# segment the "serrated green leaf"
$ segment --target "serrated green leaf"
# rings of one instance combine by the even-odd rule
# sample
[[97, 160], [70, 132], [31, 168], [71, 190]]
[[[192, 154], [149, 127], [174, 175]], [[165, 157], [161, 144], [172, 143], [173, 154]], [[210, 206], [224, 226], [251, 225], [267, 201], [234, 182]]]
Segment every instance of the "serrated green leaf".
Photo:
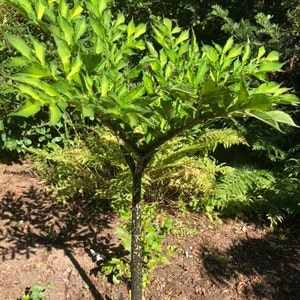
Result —
[[31, 66], [24, 68], [20, 73], [20, 74], [24, 74], [25, 77], [27, 75], [33, 78], [51, 77], [52, 75], [51, 71], [47, 68], [45, 68], [39, 65], [31, 65]]
[[249, 111], [245, 111], [247, 115], [255, 118], [271, 126], [280, 131], [281, 131], [279, 124], [283, 124], [294, 127], [298, 127], [294, 122], [290, 116], [286, 113], [285, 112], [276, 110], [277, 111], [260, 111], [253, 110]]
[[59, 11], [61, 16], [65, 18], [67, 18], [68, 13], [69, 9], [69, 7], [66, 1], [67, 0], [61, 0], [57, 3], [59, 3]]
[[74, 75], [79, 73], [81, 69], [82, 63], [83, 65], [81, 58], [79, 54], [78, 54], [72, 64], [70, 72], [67, 76], [68, 77], [66, 77], [68, 81], [70, 81]]
[[130, 103], [137, 98], [141, 97], [144, 93], [145, 91], [145, 87], [143, 85], [139, 85], [134, 88], [124, 97], [123, 97], [121, 101], [122, 105], [128, 105], [126, 104]]
[[51, 85], [36, 78], [30, 77], [21, 73], [18, 73], [18, 74], [11, 76], [8, 77], [19, 82], [25, 83], [32, 86], [37, 88], [44, 92], [48, 95], [52, 97], [56, 97], [60, 95], [59, 94], [56, 90], [56, 89], [51, 86]]
[[18, 37], [14, 36], [10, 34], [6, 34], [5, 36], [9, 43], [26, 58], [31, 61], [35, 59], [33, 58], [30, 47], [26, 44], [24, 40]]
[[30, 62], [30, 60], [28, 60], [28, 58], [21, 56], [23, 57], [15, 57], [10, 59], [7, 63], [3, 63], [3, 66], [12, 67], [18, 67], [23, 66]]
[[273, 103], [272, 98], [268, 96], [265, 94], [253, 94], [249, 99], [249, 101], [245, 102], [245, 109], [258, 110], [256, 111], [262, 110], [266, 110], [264, 111], [270, 110], [272, 109], [272, 105]]
[[251, 49], [249, 43], [249, 42], [245, 45], [244, 52], [244, 53], [242, 57], [242, 63], [245, 63], [249, 58], [251, 53]]
[[76, 20], [74, 31], [74, 40], [76, 43], [85, 32], [87, 27], [86, 20], [84, 19], [80, 19]]
[[175, 41], [175, 45], [177, 45], [188, 39], [189, 39], [189, 31], [187, 30], [183, 31], [182, 31], [180, 35], [179, 34], [179, 38], [178, 36]]
[[45, 12], [46, 7], [44, 5], [42, 2], [43, 1], [37, 1], [35, 5], [36, 14], [39, 21], [40, 20], [41, 20]]
[[154, 85], [151, 77], [144, 73], [143, 76], [143, 82], [148, 93], [149, 94], [153, 94], [154, 92]]
[[266, 50], [264, 46], [261, 46], [259, 49], [257, 57], [257, 59], [259, 59], [265, 54]]
[[267, 55], [268, 56], [264, 58], [264, 60], [269, 61], [278, 61], [279, 59], [279, 52], [277, 51], [273, 51], [271, 52]]
[[99, 11], [100, 15], [101, 15], [103, 11], [107, 8], [107, 1], [105, 0], [99, 0]]
[[132, 20], [128, 23], [127, 28], [127, 36], [128, 38], [132, 36], [135, 32], [135, 28], [136, 28], [133, 20]]
[[26, 94], [30, 96], [33, 99], [39, 101], [41, 100], [41, 97], [39, 93], [37, 93], [37, 91], [31, 87], [27, 85], [21, 84], [19, 84], [18, 87], [19, 91], [24, 95]]
[[119, 13], [116, 20], [114, 25], [116, 26], [114, 27], [117, 27], [122, 24], [124, 24], [125, 20], [125, 15], [123, 13]]
[[204, 45], [203, 48], [204, 48], [204, 52], [208, 58], [211, 62], [215, 62], [217, 61], [219, 56], [217, 52], [212, 46]]
[[137, 38], [139, 37], [146, 32], [146, 24], [142, 23], [140, 23], [135, 29], [134, 36], [132, 37]]
[[176, 51], [175, 51], [171, 49], [165, 49], [165, 52], [168, 58], [174, 63], [176, 63], [177, 59], [177, 55]]
[[278, 99], [280, 99], [279, 103], [283, 104], [298, 105], [299, 105], [300, 101], [298, 97], [296, 95], [292, 94], [284, 94], [279, 96], [280, 98]]
[[263, 93], [266, 94], [272, 94], [279, 90], [280, 89], [280, 85], [278, 83], [274, 82], [267, 82], [262, 84], [257, 88], [255, 89], [254, 93], [257, 94]]
[[258, 71], [261, 72], [277, 72], [281, 71], [281, 69], [284, 64], [285, 63], [281, 63], [272, 61], [263, 61], [259, 67]]
[[63, 65], [64, 70], [65, 72], [69, 72], [70, 67], [70, 63], [71, 53], [69, 48], [66, 42], [59, 38], [55, 37], [54, 37], [56, 45], [57, 45], [57, 51], [60, 59]]
[[224, 48], [223, 46], [222, 53], [224, 54], [228, 52], [232, 47], [234, 42], [233, 37], [230, 37], [226, 42]]
[[228, 53], [227, 58], [234, 58], [238, 56], [242, 53], [243, 47], [241, 46], [236, 46], [232, 48]]
[[58, 18], [58, 23], [63, 33], [64, 39], [70, 47], [70, 44], [71, 46], [73, 42], [73, 38], [74, 32], [73, 27], [71, 25], [64, 17], [60, 16]]
[[69, 20], [73, 20], [79, 17], [80, 17], [80, 15], [83, 10], [83, 9], [80, 5], [79, 3], [76, 3], [70, 12], [69, 19]]
[[38, 59], [43, 67], [44, 65], [45, 67], [45, 46], [37, 40], [35, 38], [31, 37], [31, 39], [33, 43], [35, 54], [35, 55]]
[[41, 103], [38, 101], [33, 101], [27, 100], [17, 111], [9, 113], [9, 116], [15, 116], [28, 117], [32, 116], [41, 110]]

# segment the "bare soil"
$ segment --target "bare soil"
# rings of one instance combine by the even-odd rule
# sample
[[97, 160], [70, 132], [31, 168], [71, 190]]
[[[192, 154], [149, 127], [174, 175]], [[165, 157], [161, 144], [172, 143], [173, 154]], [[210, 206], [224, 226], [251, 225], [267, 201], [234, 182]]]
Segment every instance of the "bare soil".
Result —
[[[129, 299], [127, 284], [113, 284], [99, 272], [101, 265], [97, 265], [90, 253], [90, 248], [108, 257], [126, 255], [115, 234], [115, 228], [120, 222], [114, 214], [101, 206], [95, 207], [95, 203], [90, 203], [88, 199], [79, 203], [70, 203], [66, 206], [56, 202], [47, 191], [47, 187], [41, 183], [31, 163], [26, 160], [21, 163], [0, 164], [0, 300], [15, 300], [21, 297], [27, 288], [34, 283], [43, 286], [51, 285], [51, 289], [46, 289], [45, 293], [53, 300], [106, 299]], [[299, 225], [279, 230], [275, 233], [270, 232], [268, 226], [248, 221], [223, 220], [222, 224], [211, 223], [205, 216], [193, 214], [179, 215], [170, 216], [175, 220], [178, 234], [168, 236], [165, 245], [176, 245], [178, 249], [170, 260], [170, 264], [160, 266], [155, 270], [151, 285], [145, 291], [145, 300], [163, 299], [167, 300], [176, 299], [184, 300], [203, 299], [223, 300], [230, 299], [253, 299], [296, 300], [300, 299], [300, 266]]]

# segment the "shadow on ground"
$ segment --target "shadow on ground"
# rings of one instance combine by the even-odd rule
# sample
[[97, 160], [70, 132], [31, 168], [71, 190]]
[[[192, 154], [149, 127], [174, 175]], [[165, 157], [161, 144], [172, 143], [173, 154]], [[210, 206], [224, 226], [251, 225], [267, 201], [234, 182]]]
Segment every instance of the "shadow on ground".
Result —
[[[110, 223], [114, 217], [112, 212], [102, 206], [102, 202], [82, 201], [69, 203], [65, 205], [53, 201], [48, 193], [33, 186], [31, 186], [27, 191], [17, 194], [7, 191], [0, 201], [0, 253], [2, 261], [12, 259], [22, 256], [28, 258], [35, 253], [38, 247], [43, 246], [49, 251], [54, 248], [63, 250], [65, 254], [70, 260], [88, 287], [95, 300], [112, 299], [106, 295], [102, 296], [90, 279], [91, 274], [87, 274], [85, 270], [72, 253], [75, 248], [81, 248], [85, 252], [89, 253], [90, 249], [101, 252], [107, 258], [111, 255], [123, 255], [123, 249], [120, 245], [112, 243], [110, 237], [101, 235], [105, 230], [110, 228]], [[96, 270], [89, 270], [91, 273]]]
[[285, 243], [284, 238], [271, 234], [267, 234], [263, 239], [251, 238], [240, 240], [223, 253], [212, 247], [202, 247], [199, 252], [200, 256], [209, 275], [214, 279], [222, 283], [229, 283], [235, 277], [236, 286], [234, 287], [239, 295], [243, 295], [251, 299], [266, 299], [295, 300], [300, 299], [300, 259], [299, 238], [293, 237], [295, 243]]

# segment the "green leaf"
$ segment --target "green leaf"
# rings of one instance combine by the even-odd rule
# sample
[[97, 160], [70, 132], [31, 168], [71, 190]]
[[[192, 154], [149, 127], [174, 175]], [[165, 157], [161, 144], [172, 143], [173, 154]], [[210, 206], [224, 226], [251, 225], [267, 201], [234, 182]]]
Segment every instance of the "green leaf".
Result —
[[289, 126], [298, 127], [287, 113], [281, 111], [275, 110], [277, 111], [260, 111], [252, 110], [250, 111], [246, 111], [247, 115], [255, 118], [271, 126], [280, 131], [281, 131], [279, 124], [280, 123], [284, 124]]
[[139, 85], [131, 90], [125, 97], [123, 97], [121, 101], [122, 105], [126, 105], [126, 104], [130, 103], [137, 98], [141, 97], [144, 93], [145, 91], [145, 87], [143, 85]]
[[110, 84], [109, 81], [105, 75], [103, 75], [101, 81], [101, 96], [105, 97], [106, 95], [107, 97], [107, 93], [109, 89]]
[[177, 45], [188, 39], [189, 39], [189, 31], [187, 30], [183, 31], [182, 31], [178, 38], [176, 38], [175, 43], [175, 45]]
[[105, 0], [99, 0], [99, 11], [100, 15], [101, 15], [103, 11], [107, 8], [107, 1]]
[[257, 59], [259, 59], [264, 55], [266, 51], [264, 46], [261, 46], [259, 49], [257, 57]]
[[52, 97], [56, 97], [60, 95], [59, 94], [56, 89], [51, 86], [51, 85], [36, 78], [30, 77], [25, 75], [21, 73], [8, 77], [19, 82], [25, 83], [29, 85], [33, 86], [39, 89], [48, 95]]
[[37, 1], [35, 5], [36, 14], [39, 21], [40, 20], [41, 20], [45, 12], [46, 7], [44, 5], [42, 2], [43, 1]]
[[83, 118], [89, 118], [94, 117], [94, 113], [95, 113], [93, 108], [89, 106], [85, 105], [82, 105], [82, 114]]
[[43, 66], [36, 65], [32, 65], [23, 69], [22, 70], [19, 74], [24, 74], [24, 76], [26, 76], [25, 74], [29, 75], [31, 77], [36, 78], [47, 77], [51, 77], [52, 75], [51, 71], [47, 68], [41, 67]]
[[270, 97], [265, 94], [253, 94], [249, 99], [249, 101], [245, 102], [244, 103], [246, 109], [257, 110], [257, 111], [262, 110], [270, 110], [272, 107], [273, 102], [271, 97]]
[[9, 116], [15, 116], [28, 117], [32, 116], [41, 110], [41, 103], [38, 101], [32, 101], [28, 100], [15, 112], [13, 112], [9, 113]]
[[72, 21], [73, 20], [79, 17], [80, 17], [80, 15], [83, 10], [83, 9], [80, 5], [79, 3], [75, 3], [74, 6], [70, 12], [69, 19], [70, 20]]
[[10, 34], [6, 34], [5, 36], [9, 43], [25, 57], [31, 61], [33, 60], [33, 58], [30, 47], [26, 44], [24, 40], [18, 37], [14, 36]]
[[149, 94], [153, 94], [154, 92], [154, 85], [151, 77], [144, 73], [143, 76], [143, 82], [148, 93]]
[[127, 36], [128, 38], [132, 36], [135, 32], [135, 30], [136, 28], [133, 20], [131, 20], [127, 26]]
[[69, 9], [69, 7], [66, 1], [67, 0], [61, 0], [57, 3], [59, 3], [59, 11], [62, 17], [67, 18], [68, 13]]
[[132, 37], [137, 38], [146, 32], [146, 24], [142, 23], [139, 23], [141, 24], [137, 24], [139, 25], [135, 28], [134, 35], [134, 36]]
[[45, 66], [45, 49], [44, 45], [39, 42], [39, 41], [32, 37], [31, 36], [31, 40], [32, 40], [35, 52], [35, 56], [37, 57], [40, 62], [42, 66]]
[[279, 52], [277, 51], [273, 51], [269, 53], [265, 59], [267, 61], [278, 61], [279, 59]]
[[66, 77], [68, 81], [70, 81], [72, 77], [76, 74], [80, 72], [82, 64], [82, 60], [81, 59], [80, 54], [78, 54], [75, 59], [73, 63], [72, 64], [70, 72], [67, 76], [68, 77]]
[[114, 25], [116, 26], [114, 27], [117, 27], [122, 24], [124, 24], [125, 20], [125, 15], [123, 13], [119, 13], [116, 20]]
[[54, 105], [56, 104], [53, 104], [49, 105], [49, 111], [50, 117], [49, 122], [50, 126], [53, 126], [57, 124], [60, 119], [61, 115], [61, 111], [58, 106]]
[[33, 99], [39, 101], [41, 100], [41, 96], [36, 90], [31, 87], [27, 85], [21, 84], [19, 84], [18, 87], [19, 91], [24, 95], [26, 94], [30, 96]]
[[281, 69], [284, 64], [284, 63], [275, 62], [271, 61], [263, 61], [259, 67], [258, 71], [261, 72], [277, 72], [281, 71]]
[[249, 58], [251, 53], [251, 49], [249, 43], [249, 41], [245, 46], [244, 53], [242, 57], [242, 63], [244, 64]]
[[57, 51], [63, 65], [64, 71], [67, 72], [68, 72], [70, 67], [70, 63], [71, 53], [69, 48], [66, 42], [60, 39], [61, 38], [54, 37], [56, 45], [57, 45]]
[[215, 62], [217, 61], [219, 56], [217, 52], [213, 47], [206, 45], [204, 45], [203, 48], [204, 48], [204, 52], [210, 61]]
[[69, 46], [72, 45], [73, 41], [73, 36], [74, 32], [72, 27], [70, 23], [64, 18], [60, 15], [59, 15], [58, 19], [58, 23], [62, 31], [64, 36], [64, 40], [66, 41]]
[[171, 92], [175, 92], [175, 93], [178, 97], [184, 101], [190, 101], [191, 99], [195, 99], [197, 98], [195, 93], [195, 89], [188, 87], [190, 86], [177, 85], [171, 88]]
[[299, 105], [300, 102], [298, 97], [296, 95], [292, 94], [283, 94], [285, 95], [280, 95], [280, 99], [279, 103], [283, 104], [298, 105]]
[[265, 93], [263, 94], [273, 94], [277, 92], [280, 88], [280, 85], [278, 83], [274, 82], [268, 82], [261, 84], [257, 89], [256, 87], [255, 94]]
[[158, 53], [155, 49], [152, 43], [147, 41], [146, 40], [146, 45], [148, 50], [151, 55], [151, 56], [156, 57], [158, 57]]
[[225, 45], [222, 50], [223, 55], [224, 54], [228, 52], [232, 47], [234, 42], [233, 37], [230, 37], [227, 41]]
[[84, 19], [80, 19], [76, 20], [74, 32], [74, 40], [76, 43], [85, 32], [87, 27], [86, 20]]
[[234, 58], [238, 56], [242, 53], [243, 47], [241, 46], [236, 46], [232, 48], [229, 52], [227, 56], [227, 58]]
[[20, 67], [25, 65], [30, 62], [28, 59], [28, 58], [21, 56], [23, 57], [15, 57], [11, 59], [6, 63], [2, 64], [5, 66], [12, 67]]

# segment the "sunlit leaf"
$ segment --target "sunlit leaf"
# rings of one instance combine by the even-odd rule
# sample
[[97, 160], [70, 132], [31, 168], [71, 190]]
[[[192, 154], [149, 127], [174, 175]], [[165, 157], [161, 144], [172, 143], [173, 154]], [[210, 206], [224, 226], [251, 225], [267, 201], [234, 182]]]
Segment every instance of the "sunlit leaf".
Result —
[[35, 38], [31, 37], [31, 39], [33, 43], [35, 54], [35, 55], [38, 59], [43, 67], [44, 65], [45, 67], [45, 46], [37, 40]]
[[177, 45], [188, 39], [189, 39], [189, 31], [187, 30], [183, 31], [182, 31], [178, 38], [176, 38], [175, 43], [175, 45]]
[[131, 20], [127, 26], [127, 36], [128, 38], [132, 36], [135, 32], [135, 28], [136, 28], [133, 20]]
[[50, 116], [49, 121], [49, 125], [52, 126], [56, 125], [59, 121], [61, 117], [61, 113], [62, 114], [60, 109], [55, 104], [51, 104], [50, 106], [49, 104], [49, 114]]
[[146, 32], [146, 24], [142, 23], [138, 24], [140, 25], [137, 25], [136, 29], [135, 27], [134, 36], [132, 37], [137, 38], [139, 37]]
[[281, 63], [272, 61], [263, 61], [259, 67], [258, 71], [261, 72], [276, 72], [281, 71], [281, 69], [284, 64], [285, 63]]
[[37, 1], [35, 5], [36, 14], [39, 21], [40, 20], [41, 20], [44, 14], [46, 8], [42, 2], [43, 1]]
[[10, 34], [6, 34], [5, 36], [9, 43], [25, 57], [30, 60], [33, 60], [33, 58], [30, 47], [26, 44], [24, 40], [18, 37], [14, 36]]
[[278, 61], [279, 59], [279, 52], [277, 51], [273, 51], [269, 53], [265, 58], [266, 61]]
[[222, 50], [222, 54], [223, 52], [224, 54], [228, 52], [232, 47], [234, 43], [233, 37], [230, 37], [227, 41]]
[[10, 116], [14, 116], [29, 117], [34, 115], [41, 110], [41, 103], [38, 101], [33, 101], [27, 100], [18, 110], [9, 114]]

